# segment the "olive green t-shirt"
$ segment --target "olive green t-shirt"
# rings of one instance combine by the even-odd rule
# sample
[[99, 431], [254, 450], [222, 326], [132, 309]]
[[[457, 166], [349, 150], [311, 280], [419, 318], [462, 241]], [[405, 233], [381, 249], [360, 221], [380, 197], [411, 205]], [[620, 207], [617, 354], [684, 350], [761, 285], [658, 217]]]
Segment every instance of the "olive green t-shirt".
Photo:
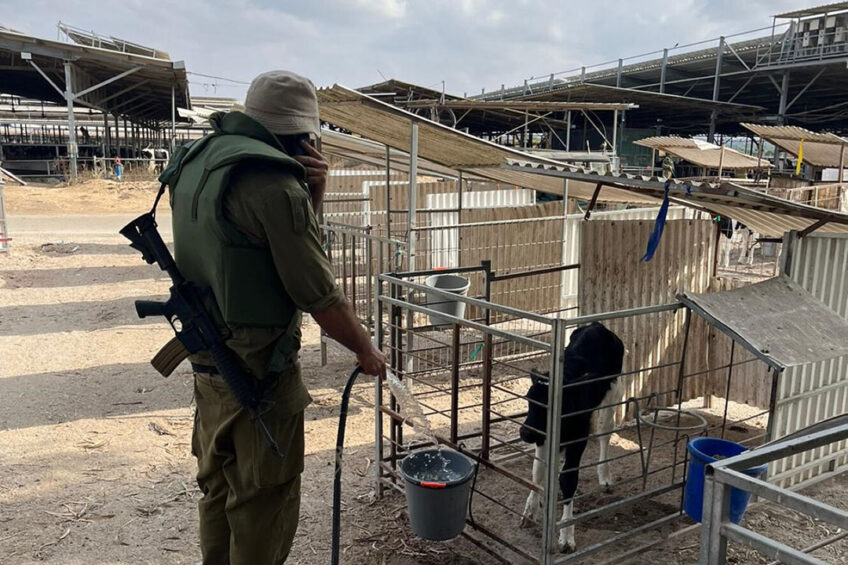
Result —
[[[282, 409], [293, 414], [305, 409], [311, 399], [301, 379], [298, 361], [301, 334], [300, 325], [301, 312], [316, 312], [331, 308], [343, 302], [345, 297], [335, 282], [331, 266], [321, 246], [321, 237], [309, 194], [293, 176], [266, 165], [251, 163], [240, 166], [231, 178], [229, 190], [224, 201], [224, 210], [227, 217], [254, 245], [268, 247], [284, 289], [298, 309], [287, 326], [265, 328], [230, 325], [231, 335], [226, 343], [242, 360], [254, 375], [264, 379], [275, 349], [282, 353], [274, 361], [275, 372], [280, 372], [280, 385], [287, 394], [280, 396], [286, 399]], [[214, 366], [211, 356], [206, 353], [190, 356], [193, 362]]]

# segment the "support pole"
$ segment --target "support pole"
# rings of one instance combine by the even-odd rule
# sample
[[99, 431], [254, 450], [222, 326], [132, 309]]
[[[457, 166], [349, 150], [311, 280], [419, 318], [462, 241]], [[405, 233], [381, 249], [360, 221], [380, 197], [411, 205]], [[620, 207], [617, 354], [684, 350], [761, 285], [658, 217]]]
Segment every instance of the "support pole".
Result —
[[566, 138], [566, 146], [565, 148], [566, 152], [570, 152], [571, 132], [571, 119], [572, 117], [571, 110], [568, 110], [566, 116], [567, 127]]
[[[725, 37], [721, 36], [719, 40], [719, 44], [716, 55], [716, 65], [714, 79], [712, 101], [719, 101], [720, 89], [720, 80], [721, 74], [723, 53], [725, 44]], [[713, 109], [711, 113], [708, 140], [711, 144], [715, 142], [715, 136], [717, 116], [717, 110]]]
[[111, 140], [110, 129], [108, 121], [108, 115], [104, 112], [103, 117], [104, 135], [101, 141], [104, 163], [105, 167], [105, 161], [108, 157], [111, 144]]
[[[458, 195], [457, 218], [457, 225], [462, 225], [463, 199], [463, 175], [462, 171], [458, 171], [457, 188]], [[459, 227], [457, 235], [457, 262], [456, 267], [462, 267], [462, 229]]]
[[613, 115], [613, 129], [612, 150], [613, 157], [617, 156], [618, 131], [619, 109], [615, 109]]
[[540, 561], [542, 565], [552, 565], [555, 561], [557, 550], [558, 527], [557, 500], [560, 489], [559, 484], [559, 468], [558, 461], [560, 448], [561, 412], [563, 388], [564, 370], [562, 355], [565, 347], [566, 321], [562, 319], [554, 319], [551, 340], [551, 367], [547, 405], [547, 431], [544, 447], [545, 458], [543, 519], [542, 524], [542, 546], [544, 552]]
[[663, 51], [662, 64], [661, 69], [659, 90], [660, 94], [665, 92], [666, 73], [667, 71], [668, 53], [668, 48], [664, 48]]
[[[778, 117], [780, 125], [786, 125], [786, 120], [785, 116], [789, 89], [789, 84], [790, 74], [788, 70], [784, 70], [782, 78], [779, 104]], [[774, 158], [773, 162], [776, 168], [780, 162], [780, 158], [781, 152], [779, 147], [775, 145]]]
[[386, 185], [385, 189], [386, 205], [386, 237], [390, 240], [392, 236], [391, 231], [391, 165], [390, 148], [387, 144], [385, 147], [386, 151]]
[[836, 205], [838, 210], [842, 211], [844, 209], [843, 202], [843, 196], [845, 192], [844, 188], [842, 184], [844, 180], [844, 163], [845, 145], [843, 144], [840, 150], [840, 161], [838, 177], [839, 186], [837, 190], [837, 201]]
[[522, 137], [522, 144], [524, 149], [528, 148], [529, 126], [529, 112], [525, 109], [525, 119], [523, 132]]
[[70, 61], [64, 61], [65, 85], [65, 89], [64, 93], [67, 105], [69, 138], [68, 139], [68, 153], [70, 168], [71, 180], [75, 183], [78, 179], [78, 153], [76, 137], [76, 131], [73, 102], [74, 96], [72, 89], [72, 82]]
[[720, 184], [721, 180], [721, 179], [723, 171], [723, 160], [725, 152], [725, 146], [722, 144], [720, 148], [720, 154], [718, 170], [718, 180]]
[[172, 155], [176, 148], [176, 104], [175, 89], [175, 85], [172, 85], [171, 90], [171, 139], [170, 148], [171, 153]]
[[[563, 217], [562, 224], [561, 251], [561, 264], [566, 265], [569, 259], [567, 255], [568, 245], [568, 210], [569, 188], [569, 179], [565, 178], [563, 184], [563, 206], [562, 213]], [[567, 306], [566, 296], [566, 285], [567, 279], [571, 274], [564, 270], [561, 272], [560, 291], [560, 310], [564, 311]]]
[[415, 231], [416, 225], [417, 197], [418, 135], [418, 123], [414, 121], [411, 122], [410, 143], [410, 150], [408, 209], [408, 222], [407, 233], [408, 255], [408, 271], [416, 271], [416, 244], [417, 232]]
[[622, 77], [623, 59], [619, 58], [618, 63], [616, 75], [616, 87], [621, 87]]

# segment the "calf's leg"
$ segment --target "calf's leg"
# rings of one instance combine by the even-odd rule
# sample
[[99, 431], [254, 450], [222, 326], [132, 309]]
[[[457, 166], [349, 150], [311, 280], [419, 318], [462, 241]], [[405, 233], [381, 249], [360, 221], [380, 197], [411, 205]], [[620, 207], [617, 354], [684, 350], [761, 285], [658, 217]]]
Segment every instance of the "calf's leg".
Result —
[[[612, 483], [608, 462], [608, 454], [614, 418], [613, 407], [600, 409], [596, 414], [596, 422], [595, 433], [597, 437], [599, 448], [599, 456], [597, 469], [599, 485], [608, 490]], [[608, 399], [604, 398], [603, 405], [608, 404]]]
[[[539, 521], [542, 504], [542, 500], [538, 492], [534, 491], [530, 491], [525, 506], [524, 512], [521, 521], [521, 527], [529, 527]], [[532, 467], [532, 483], [540, 487], [544, 479], [544, 474], [545, 466], [544, 459], [545, 453], [544, 446], [535, 446], [535, 454]]]
[[[583, 439], [567, 445], [565, 451], [565, 462], [559, 480], [564, 499], [564, 507], [562, 519], [570, 519], [573, 514], [573, 497], [577, 489], [580, 461], [586, 446], [589, 427], [587, 419], [580, 435]], [[559, 548], [561, 552], [573, 552], [576, 548], [573, 525], [569, 525], [560, 530], [559, 541]]]

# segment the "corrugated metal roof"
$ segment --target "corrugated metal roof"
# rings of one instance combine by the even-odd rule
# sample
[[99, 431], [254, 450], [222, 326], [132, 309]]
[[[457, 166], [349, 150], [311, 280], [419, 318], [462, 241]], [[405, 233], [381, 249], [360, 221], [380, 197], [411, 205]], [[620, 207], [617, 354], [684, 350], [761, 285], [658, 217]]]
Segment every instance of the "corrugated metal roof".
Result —
[[[113, 82], [77, 98], [75, 104], [88, 106], [111, 113], [126, 115], [134, 120], [142, 118], [154, 120], [171, 121], [172, 86], [174, 90], [176, 106], [191, 109], [187, 77], [184, 62], [167, 60], [106, 49], [44, 39], [6, 30], [0, 30], [0, 54], [18, 61], [22, 52], [30, 53], [33, 61], [64, 85], [64, 74], [56, 71], [64, 60], [72, 63], [71, 85], [73, 90], [82, 92], [103, 81], [126, 74]], [[27, 65], [3, 66], [0, 70], [0, 82], [3, 92], [30, 98], [65, 103], [64, 97]]]
[[679, 296], [682, 302], [732, 337], [755, 355], [773, 367], [780, 369], [826, 360], [848, 354], [848, 321], [842, 318], [795, 282], [784, 275], [755, 284], [723, 292], [699, 294], [685, 293]]
[[[331, 130], [323, 130], [321, 140], [321, 151], [335, 156], [357, 160], [380, 167], [386, 167], [386, 153], [385, 146], [375, 142]], [[458, 171], [419, 158], [418, 167], [421, 173], [454, 178], [458, 176]], [[409, 164], [408, 152], [390, 149], [390, 169], [408, 172]]]
[[[534, 174], [532, 170], [508, 170], [501, 168], [511, 160], [543, 166], [569, 167], [562, 163], [492, 143], [427, 119], [343, 86], [335, 86], [318, 90], [320, 119], [366, 138], [402, 151], [410, 151], [412, 122], [418, 123], [418, 154], [420, 158], [454, 170], [461, 170], [486, 179], [558, 195], [563, 195], [563, 180]], [[656, 204], [656, 198], [615, 188], [604, 191], [604, 201]], [[594, 192], [594, 187], [586, 189], [578, 187], [569, 190], [569, 196], [588, 200]]]
[[839, 167], [842, 150], [844, 146], [848, 145], [848, 140], [831, 133], [819, 133], [795, 126], [770, 126], [747, 123], [741, 123], [740, 125], [764, 139], [797, 157], [800, 149], [801, 140], [804, 141], [802, 161], [817, 167]]
[[[827, 221], [817, 230], [823, 233], [848, 233], [848, 214], [818, 208], [781, 199], [755, 190], [731, 183], [714, 184], [710, 183], [672, 180], [669, 186], [671, 199], [674, 203], [709, 211], [741, 222], [762, 235], [772, 237], [781, 237], [786, 231], [802, 231], [822, 221]], [[517, 163], [506, 166], [509, 170], [533, 172], [561, 179], [569, 179], [571, 190], [591, 191], [598, 185], [619, 190], [627, 190], [661, 199], [665, 190], [665, 181], [656, 177], [629, 175], [603, 175], [591, 172], [566, 170], [562, 168]], [[603, 194], [609, 188], [602, 188], [601, 199]]]
[[692, 139], [673, 136], [657, 136], [635, 141], [633, 144], [665, 151], [684, 160], [699, 166], [711, 169], [751, 169], [772, 167], [766, 159], [759, 160], [727, 147], [723, 148], [713, 144]]
[[775, 18], [794, 18], [835, 12], [844, 10], [848, 10], [848, 2], [837, 2], [832, 4], [821, 5], [809, 8], [792, 11], [774, 15]]

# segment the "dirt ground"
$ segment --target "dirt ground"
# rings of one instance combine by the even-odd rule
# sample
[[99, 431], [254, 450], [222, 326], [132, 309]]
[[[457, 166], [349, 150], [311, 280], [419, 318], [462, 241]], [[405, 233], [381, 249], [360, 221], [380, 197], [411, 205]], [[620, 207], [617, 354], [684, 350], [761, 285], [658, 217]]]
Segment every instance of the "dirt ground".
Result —
[[[184, 364], [168, 380], [158, 376], [147, 361], [171, 336], [169, 327], [157, 320], [137, 320], [132, 304], [135, 299], [164, 295], [169, 285], [155, 267], [145, 265], [115, 230], [151, 205], [156, 183], [92, 181], [70, 188], [5, 186], [6, 202], [13, 239], [10, 254], [0, 254], [0, 562], [4, 564], [193, 564], [201, 561], [197, 542], [195, 465], [189, 451], [192, 416], [191, 372]], [[342, 546], [344, 563], [431, 564], [494, 563], [494, 558], [463, 539], [445, 543], [429, 543], [416, 539], [410, 531], [403, 498], [394, 494], [375, 502], [371, 486], [373, 426], [370, 383], [363, 381], [354, 389], [347, 429], [343, 483]], [[290, 562], [313, 564], [329, 562], [333, 455], [340, 393], [353, 362], [351, 356], [331, 348], [329, 365], [320, 368], [318, 328], [309, 318], [304, 324], [303, 375], [315, 401], [307, 410], [307, 453], [300, 525]], [[745, 522], [763, 533], [802, 547], [826, 536], [827, 527], [764, 504], [749, 511]], [[697, 535], [681, 536], [633, 562], [658, 564], [693, 563], [697, 552]], [[811, 487], [807, 494], [848, 509], [848, 476]], [[833, 563], [848, 561], [848, 547], [843, 544], [816, 554]], [[768, 562], [740, 548], [732, 548], [732, 561], [739, 564]], [[591, 528], [613, 532], [620, 526], [592, 522]], [[503, 528], [517, 530], [517, 519], [504, 515]], [[625, 449], [629, 440], [623, 436], [613, 439], [613, 449]], [[538, 533], [528, 529], [521, 534], [529, 544]], [[578, 530], [579, 545], [590, 538]], [[577, 509], [589, 507], [590, 496]], [[168, 221], [161, 221], [166, 238]]]

